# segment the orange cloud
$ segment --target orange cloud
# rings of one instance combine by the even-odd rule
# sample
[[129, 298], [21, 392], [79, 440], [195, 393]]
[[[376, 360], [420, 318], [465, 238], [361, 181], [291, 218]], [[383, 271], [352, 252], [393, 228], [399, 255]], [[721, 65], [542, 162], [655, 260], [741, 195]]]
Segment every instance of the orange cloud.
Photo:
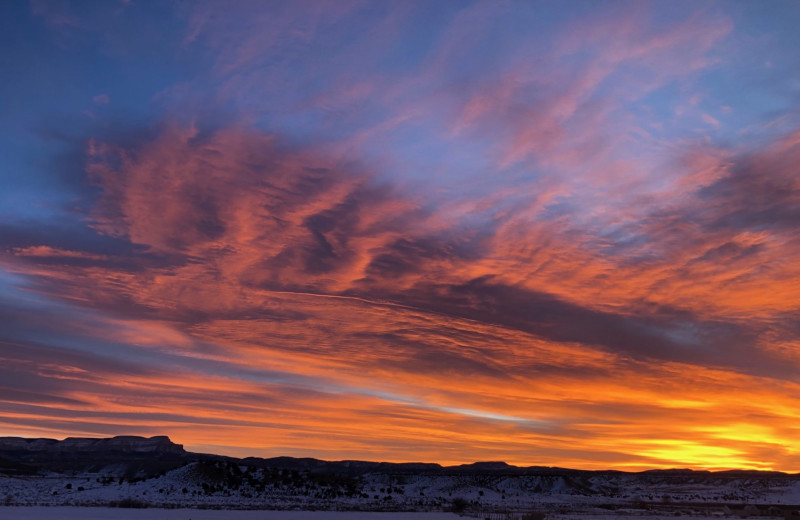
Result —
[[460, 462], [500, 458], [512, 463], [629, 469], [675, 466], [798, 470], [800, 457], [792, 446], [797, 434], [796, 335], [784, 314], [798, 307], [791, 284], [796, 277], [791, 226], [797, 189], [788, 168], [798, 159], [794, 136], [750, 156], [725, 155], [725, 166], [687, 160], [685, 176], [703, 178], [695, 190], [676, 183], [684, 199], [672, 201], [629, 231], [650, 240], [617, 250], [567, 219], [545, 219], [546, 206], [512, 208], [475, 228], [444, 217], [453, 207], [437, 209], [319, 153], [283, 147], [272, 137], [241, 127], [208, 132], [172, 126], [155, 139], [141, 144], [92, 143], [89, 175], [102, 192], [91, 215], [93, 230], [136, 249], [117, 256], [112, 246], [101, 254], [43, 245], [8, 248], [2, 258], [4, 269], [32, 281], [25, 294], [78, 305], [67, 320], [61, 307], [43, 307], [36, 319], [22, 313], [4, 318], [17, 326], [4, 332], [0, 431], [11, 433], [55, 434], [168, 433], [190, 448], [214, 446], [227, 453]]

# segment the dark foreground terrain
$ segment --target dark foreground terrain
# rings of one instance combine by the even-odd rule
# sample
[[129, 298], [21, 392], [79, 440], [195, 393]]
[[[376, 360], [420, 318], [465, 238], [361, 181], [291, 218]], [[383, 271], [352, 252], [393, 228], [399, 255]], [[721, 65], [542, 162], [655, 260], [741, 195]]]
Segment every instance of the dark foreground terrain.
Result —
[[514, 467], [501, 462], [484, 462], [467, 465], [443, 467], [437, 464], [415, 463], [402, 464], [356, 461], [326, 461], [285, 457], [239, 459], [215, 455], [192, 453], [165, 437], [116, 437], [108, 439], [42, 439], [0, 438], [0, 502], [9, 513], [18, 506], [105, 506], [129, 508], [273, 509], [280, 510], [454, 512], [482, 518], [549, 517], [652, 517], [675, 516], [764, 517], [800, 519], [800, 476], [774, 472], [735, 471], [721, 472], [673, 470], [632, 473], [613, 471], [586, 471], [545, 467]]

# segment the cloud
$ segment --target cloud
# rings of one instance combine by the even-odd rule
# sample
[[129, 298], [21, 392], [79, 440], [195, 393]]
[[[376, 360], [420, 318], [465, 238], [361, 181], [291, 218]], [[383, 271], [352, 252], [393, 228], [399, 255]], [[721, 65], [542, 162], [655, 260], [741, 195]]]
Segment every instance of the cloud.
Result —
[[[19, 301], [6, 303], [5, 341], [34, 343], [15, 374], [33, 373], [36, 359], [70, 357], [79, 344], [93, 352], [52, 363], [55, 370], [37, 368], [30, 385], [13, 383], [7, 427], [74, 428], [95, 432], [110, 432], [108, 424], [139, 419], [145, 432], [169, 427], [203, 444], [223, 441], [238, 431], [280, 431], [289, 453], [302, 453], [295, 436], [318, 427], [339, 440], [339, 450], [373, 449], [376, 457], [397, 459], [390, 451], [404, 445], [397, 433], [423, 427], [435, 439], [430, 420], [467, 432], [464, 437], [488, 453], [514, 455], [499, 448], [501, 434], [533, 439], [543, 448], [579, 434], [587, 439], [579, 449], [540, 456], [615, 459], [606, 447], [598, 453], [591, 443], [606, 438], [605, 428], [593, 423], [597, 413], [633, 428], [654, 427], [653, 391], [667, 388], [656, 401], [671, 410], [670, 402], [695, 403], [707, 414], [711, 408], [726, 425], [729, 404], [714, 396], [729, 378], [768, 378], [778, 389], [790, 383], [795, 369], [781, 352], [762, 343], [769, 335], [773, 344], [791, 337], [766, 323], [743, 322], [718, 313], [717, 297], [703, 277], [711, 265], [748, 266], [771, 251], [767, 241], [745, 241], [736, 225], [763, 226], [767, 209], [791, 222], [792, 193], [781, 182], [796, 151], [789, 138], [763, 153], [773, 167], [750, 176], [762, 155], [725, 155], [727, 165], [694, 192], [706, 205], [667, 206], [673, 213], [656, 214], [638, 231], [665, 254], [663, 261], [636, 261], [621, 249], [614, 258], [594, 248], [587, 233], [564, 222], [528, 221], [528, 212], [510, 213], [475, 229], [445, 218], [401, 190], [382, 183], [359, 168], [308, 149], [286, 147], [277, 138], [241, 126], [207, 131], [167, 124], [153, 139], [90, 144], [89, 176], [100, 191], [91, 214], [90, 231], [110, 239], [100, 250], [79, 237], [71, 246], [19, 245], [5, 250], [4, 268], [25, 277], [40, 296], [79, 305], [89, 313], [63, 320], [64, 307], [44, 306], [35, 315], [17, 312]], [[122, 406], [96, 402], [97, 394], [168, 395], [175, 413], [153, 409], [135, 416], [133, 400]], [[695, 463], [677, 447], [643, 445], [637, 448], [644, 458], [616, 455], [627, 464], [646, 466], [669, 456]], [[325, 426], [300, 418], [264, 422], [265, 408], [252, 406], [261, 399], [273, 413], [281, 408], [324, 414]], [[756, 218], [731, 218], [717, 209], [736, 214], [745, 194], [761, 191], [765, 209], [754, 206]], [[219, 403], [198, 400], [196, 381], [213, 378], [219, 386]], [[354, 411], [334, 416], [323, 402], [344, 394]], [[368, 440], [344, 424], [368, 420], [380, 425]], [[666, 440], [682, 437], [697, 418], [688, 411], [685, 424], [660, 434]], [[665, 232], [684, 217], [696, 222], [675, 239]], [[188, 424], [212, 425], [205, 437], [187, 433]], [[34, 333], [46, 312], [52, 327]], [[44, 408], [59, 405], [72, 411], [57, 414]], [[773, 219], [771, 229], [783, 232], [782, 219]], [[498, 421], [506, 425], [492, 433], [484, 429]], [[443, 441], [431, 441], [431, 449], [448, 449]], [[15, 418], [34, 414], [43, 417], [39, 422]], [[309, 400], [297, 400], [297, 391], [313, 393]], [[113, 343], [114, 359], [100, 354]], [[777, 421], [782, 412], [759, 410]], [[183, 366], [178, 376], [162, 367]], [[223, 420], [221, 409], [240, 411]], [[763, 272], [750, 275], [764, 284]]]
[[711, 227], [724, 227], [740, 230], [768, 230], [773, 233], [782, 234], [794, 228], [800, 220], [800, 211], [798, 205], [800, 190], [794, 170], [794, 164], [800, 157], [800, 134], [794, 133], [788, 135], [764, 150], [744, 157], [729, 169], [729, 173], [701, 191], [700, 198], [710, 204], [708, 223]]
[[30, 5], [31, 13], [35, 16], [42, 17], [49, 26], [59, 29], [72, 28], [81, 28], [81, 23], [79, 18], [72, 13], [68, 0], [31, 0]]
[[705, 113], [701, 115], [702, 120], [709, 125], [715, 128], [719, 127], [720, 123], [717, 119], [710, 115]]
[[395, 197], [386, 189], [370, 183], [366, 177], [305, 151], [282, 153], [270, 137], [233, 129], [202, 137], [176, 130], [167, 131], [161, 138], [133, 152], [95, 143], [92, 147], [93, 164], [89, 167], [95, 183], [104, 190], [93, 215], [94, 227], [111, 236], [125, 237], [155, 254], [172, 255], [190, 264], [193, 258], [214, 258], [218, 276], [233, 283], [267, 287], [323, 289], [332, 284], [343, 290], [362, 276], [370, 252], [405, 231], [403, 219], [425, 220], [414, 217], [421, 212], [412, 201]]
[[[160, 124], [103, 115], [86, 137], [67, 124], [45, 123], [41, 133], [64, 151], [45, 160], [46, 179], [63, 203], [38, 219], [12, 218], [0, 222], [0, 429], [11, 433], [167, 434], [189, 446], [221, 446], [226, 453], [404, 460], [408, 455], [447, 463], [500, 458], [513, 463], [638, 468], [678, 465], [796, 469], [790, 446], [796, 436], [798, 300], [797, 183], [798, 133], [739, 146], [688, 133], [673, 113], [709, 110], [721, 104], [697, 78], [714, 70], [734, 28], [731, 18], [713, 10], [677, 10], [666, 22], [645, 6], [604, 5], [585, 16], [506, 3], [441, 4], [328, 2], [223, 5], [212, 2], [178, 7], [181, 23], [142, 40], [166, 68], [190, 75], [155, 95]], [[86, 38], [110, 43], [109, 57], [130, 52], [114, 12], [88, 10]], [[711, 121], [714, 136], [730, 135], [731, 117]]]
[[107, 257], [100, 255], [85, 252], [66, 250], [43, 245], [20, 248], [15, 248], [12, 252], [14, 256], [26, 257], [40, 259], [56, 259], [60, 261], [73, 259], [93, 261], [102, 260], [106, 259]]
[[636, 8], [621, 16], [615, 7], [578, 21], [560, 33], [551, 51], [536, 59], [525, 56], [511, 62], [507, 70], [480, 87], [476, 94], [466, 100], [454, 128], [456, 134], [482, 132], [489, 126], [502, 137], [497, 142], [500, 166], [505, 167], [526, 159], [538, 164], [572, 166], [574, 178], [575, 157], [587, 148], [594, 152], [580, 162], [597, 161], [598, 151], [611, 148], [616, 143], [600, 135], [631, 132], [632, 113], [623, 119], [620, 114], [630, 111], [630, 99], [639, 99], [673, 81], [691, 76], [714, 63], [711, 52], [733, 29], [732, 21], [724, 16], [695, 12], [679, 23], [655, 26], [644, 8]]
[[[530, 333], [555, 341], [588, 344], [635, 356], [723, 364], [743, 370], [772, 370], [778, 365], [767, 356], [754, 364], [756, 352], [744, 346], [750, 336], [734, 324], [707, 317], [695, 318], [676, 301], [665, 301], [649, 307], [627, 297], [628, 310], [623, 314], [587, 303], [578, 290], [598, 273], [591, 264], [604, 260], [580, 244], [561, 243], [560, 228], [542, 227], [539, 235], [514, 236], [506, 221], [477, 233], [455, 222], [447, 224], [435, 214], [390, 187], [307, 150], [282, 150], [273, 137], [235, 127], [201, 135], [196, 129], [169, 127], [155, 140], [130, 149], [94, 142], [90, 148], [90, 176], [102, 191], [92, 215], [94, 229], [145, 247], [136, 270], [91, 270], [96, 286], [70, 288], [75, 299], [127, 305], [119, 297], [153, 312], [188, 319], [197, 312], [263, 313], [254, 309], [264, 300], [263, 290], [365, 298], [371, 301], [389, 301], [427, 311], [465, 317]], [[524, 250], [512, 254], [508, 246], [519, 242], [546, 243], [551, 272], [531, 276], [532, 254]], [[695, 270], [722, 254], [759, 254], [758, 243], [747, 247], [727, 241], [710, 249], [690, 264]], [[45, 246], [13, 250], [16, 257], [42, 258], [35, 251], [55, 252]], [[561, 247], [583, 264], [573, 265], [551, 253]], [[63, 261], [78, 262], [79, 252], [55, 254]], [[162, 258], [161, 263], [150, 266], [150, 257]], [[728, 344], [724, 356], [715, 346]], [[504, 258], [502, 267], [493, 259]], [[85, 253], [81, 261], [94, 258]], [[550, 292], [556, 284], [561, 292]]]
[[[200, 135], [196, 130], [171, 127], [155, 140], [130, 149], [94, 142], [90, 148], [92, 181], [103, 190], [92, 215], [95, 230], [146, 248], [127, 262], [140, 265], [118, 273], [95, 270], [100, 294], [85, 294], [86, 301], [120, 294], [119, 280], [126, 280], [122, 293], [155, 311], [169, 300], [171, 311], [211, 311], [208, 301], [244, 313], [254, 304], [249, 295], [263, 289], [383, 299], [437, 312], [467, 316], [532, 332], [554, 340], [596, 344], [615, 350], [654, 356], [716, 356], [713, 343], [730, 343], [732, 337], [748, 338], [730, 322], [731, 333], [723, 333], [725, 319], [711, 315], [692, 317], [700, 309], [681, 301], [681, 292], [664, 298], [685, 279], [708, 278], [708, 268], [724, 259], [728, 265], [752, 266], [770, 252], [765, 242], [753, 235], [711, 233], [723, 223], [755, 216], [757, 225], [791, 223], [793, 199], [783, 185], [759, 176], [759, 188], [745, 183], [740, 192], [732, 190], [750, 178], [740, 169], [730, 171], [696, 193], [705, 204], [701, 214], [688, 207], [668, 208], [647, 218], [638, 232], [647, 246], [665, 254], [665, 262], [630, 262], [642, 253], [612, 259], [593, 249], [588, 231], [540, 222], [524, 228], [516, 226], [514, 213], [477, 231], [443, 219], [398, 191], [308, 150], [283, 151], [272, 137], [236, 128]], [[61, 250], [44, 245], [13, 249], [14, 256], [42, 262], [47, 257], [71, 263], [106, 260], [114, 256]], [[670, 331], [690, 342], [681, 348], [669, 340]], [[772, 163], [791, 164], [792, 147], [787, 148], [788, 157], [776, 156]], [[624, 316], [599, 303], [605, 300], [607, 305], [628, 305]], [[744, 203], [744, 192], [752, 200], [763, 200], [763, 210]], [[573, 322], [583, 323], [585, 334], [571, 328]], [[724, 208], [732, 214], [715, 214], [712, 208]], [[599, 290], [610, 290], [603, 300], [597, 300]], [[649, 281], [624, 296], [643, 278]], [[612, 277], [610, 268], [626, 274]], [[676, 331], [694, 329], [690, 336]], [[684, 216], [702, 227], [694, 228]], [[531, 249], [517, 248], [529, 242]], [[765, 189], [763, 197], [752, 197]]]

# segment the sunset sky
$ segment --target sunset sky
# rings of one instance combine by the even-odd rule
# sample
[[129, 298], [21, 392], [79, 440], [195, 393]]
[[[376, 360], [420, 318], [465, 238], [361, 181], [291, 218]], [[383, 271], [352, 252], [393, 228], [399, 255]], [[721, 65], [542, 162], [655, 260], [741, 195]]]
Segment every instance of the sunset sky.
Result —
[[190, 450], [224, 454], [457, 463], [500, 459], [512, 464], [636, 470], [669, 467], [800, 470], [800, 4], [796, 1], [431, 1], [379, 0], [288, 1], [10, 0], [0, 7], [0, 436], [167, 435]]

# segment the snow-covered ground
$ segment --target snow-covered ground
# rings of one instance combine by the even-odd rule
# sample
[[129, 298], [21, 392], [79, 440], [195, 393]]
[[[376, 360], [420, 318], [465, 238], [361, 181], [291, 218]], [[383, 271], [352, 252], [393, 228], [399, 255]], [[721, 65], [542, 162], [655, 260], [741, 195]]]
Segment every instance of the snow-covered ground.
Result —
[[[473, 515], [460, 516], [453, 513], [417, 512], [339, 512], [317, 511], [252, 511], [230, 510], [166, 509], [128, 509], [96, 507], [92, 508], [63, 506], [51, 507], [0, 507], [0, 519], [7, 520], [199, 520], [453, 520], [481, 518]], [[676, 515], [608, 514], [585, 514], [547, 515], [547, 520], [674, 520]], [[766, 519], [771, 517], [748, 517], [752, 520]], [[503, 518], [498, 515], [490, 518]]]
[[[59, 506], [72, 506], [64, 511], [88, 511], [75, 519], [90, 520], [94, 518], [237, 519], [290, 519], [385, 518], [375, 513], [361, 513], [356, 511], [395, 512], [387, 520], [423, 519], [430, 518], [453, 518], [442, 511], [457, 510], [474, 517], [505, 520], [504, 511], [519, 515], [541, 511], [550, 519], [566, 520], [579, 513], [581, 519], [599, 518], [612, 519], [670, 516], [742, 516], [744, 506], [758, 506], [759, 511], [748, 516], [768, 515], [782, 517], [787, 509], [800, 508], [800, 479], [796, 476], [733, 476], [706, 474], [666, 474], [576, 473], [524, 475], [494, 473], [458, 474], [368, 473], [355, 476], [320, 474], [306, 471], [251, 467], [228, 461], [192, 462], [159, 475], [122, 478], [118, 470], [107, 466], [102, 472], [29, 476], [0, 476], [0, 512], [0, 520], [19, 518], [70, 518], [30, 516], [62, 510]], [[330, 511], [332, 516], [308, 516], [297, 511]], [[104, 506], [120, 506], [110, 510], [117, 516], [103, 516]], [[29, 506], [18, 510], [12, 506]]]
[[7, 520], [180, 520], [458, 520], [458, 516], [451, 513], [396, 513], [374, 512], [331, 512], [309, 511], [254, 511], [178, 509], [140, 509], [65, 507], [0, 507], [0, 519]]

